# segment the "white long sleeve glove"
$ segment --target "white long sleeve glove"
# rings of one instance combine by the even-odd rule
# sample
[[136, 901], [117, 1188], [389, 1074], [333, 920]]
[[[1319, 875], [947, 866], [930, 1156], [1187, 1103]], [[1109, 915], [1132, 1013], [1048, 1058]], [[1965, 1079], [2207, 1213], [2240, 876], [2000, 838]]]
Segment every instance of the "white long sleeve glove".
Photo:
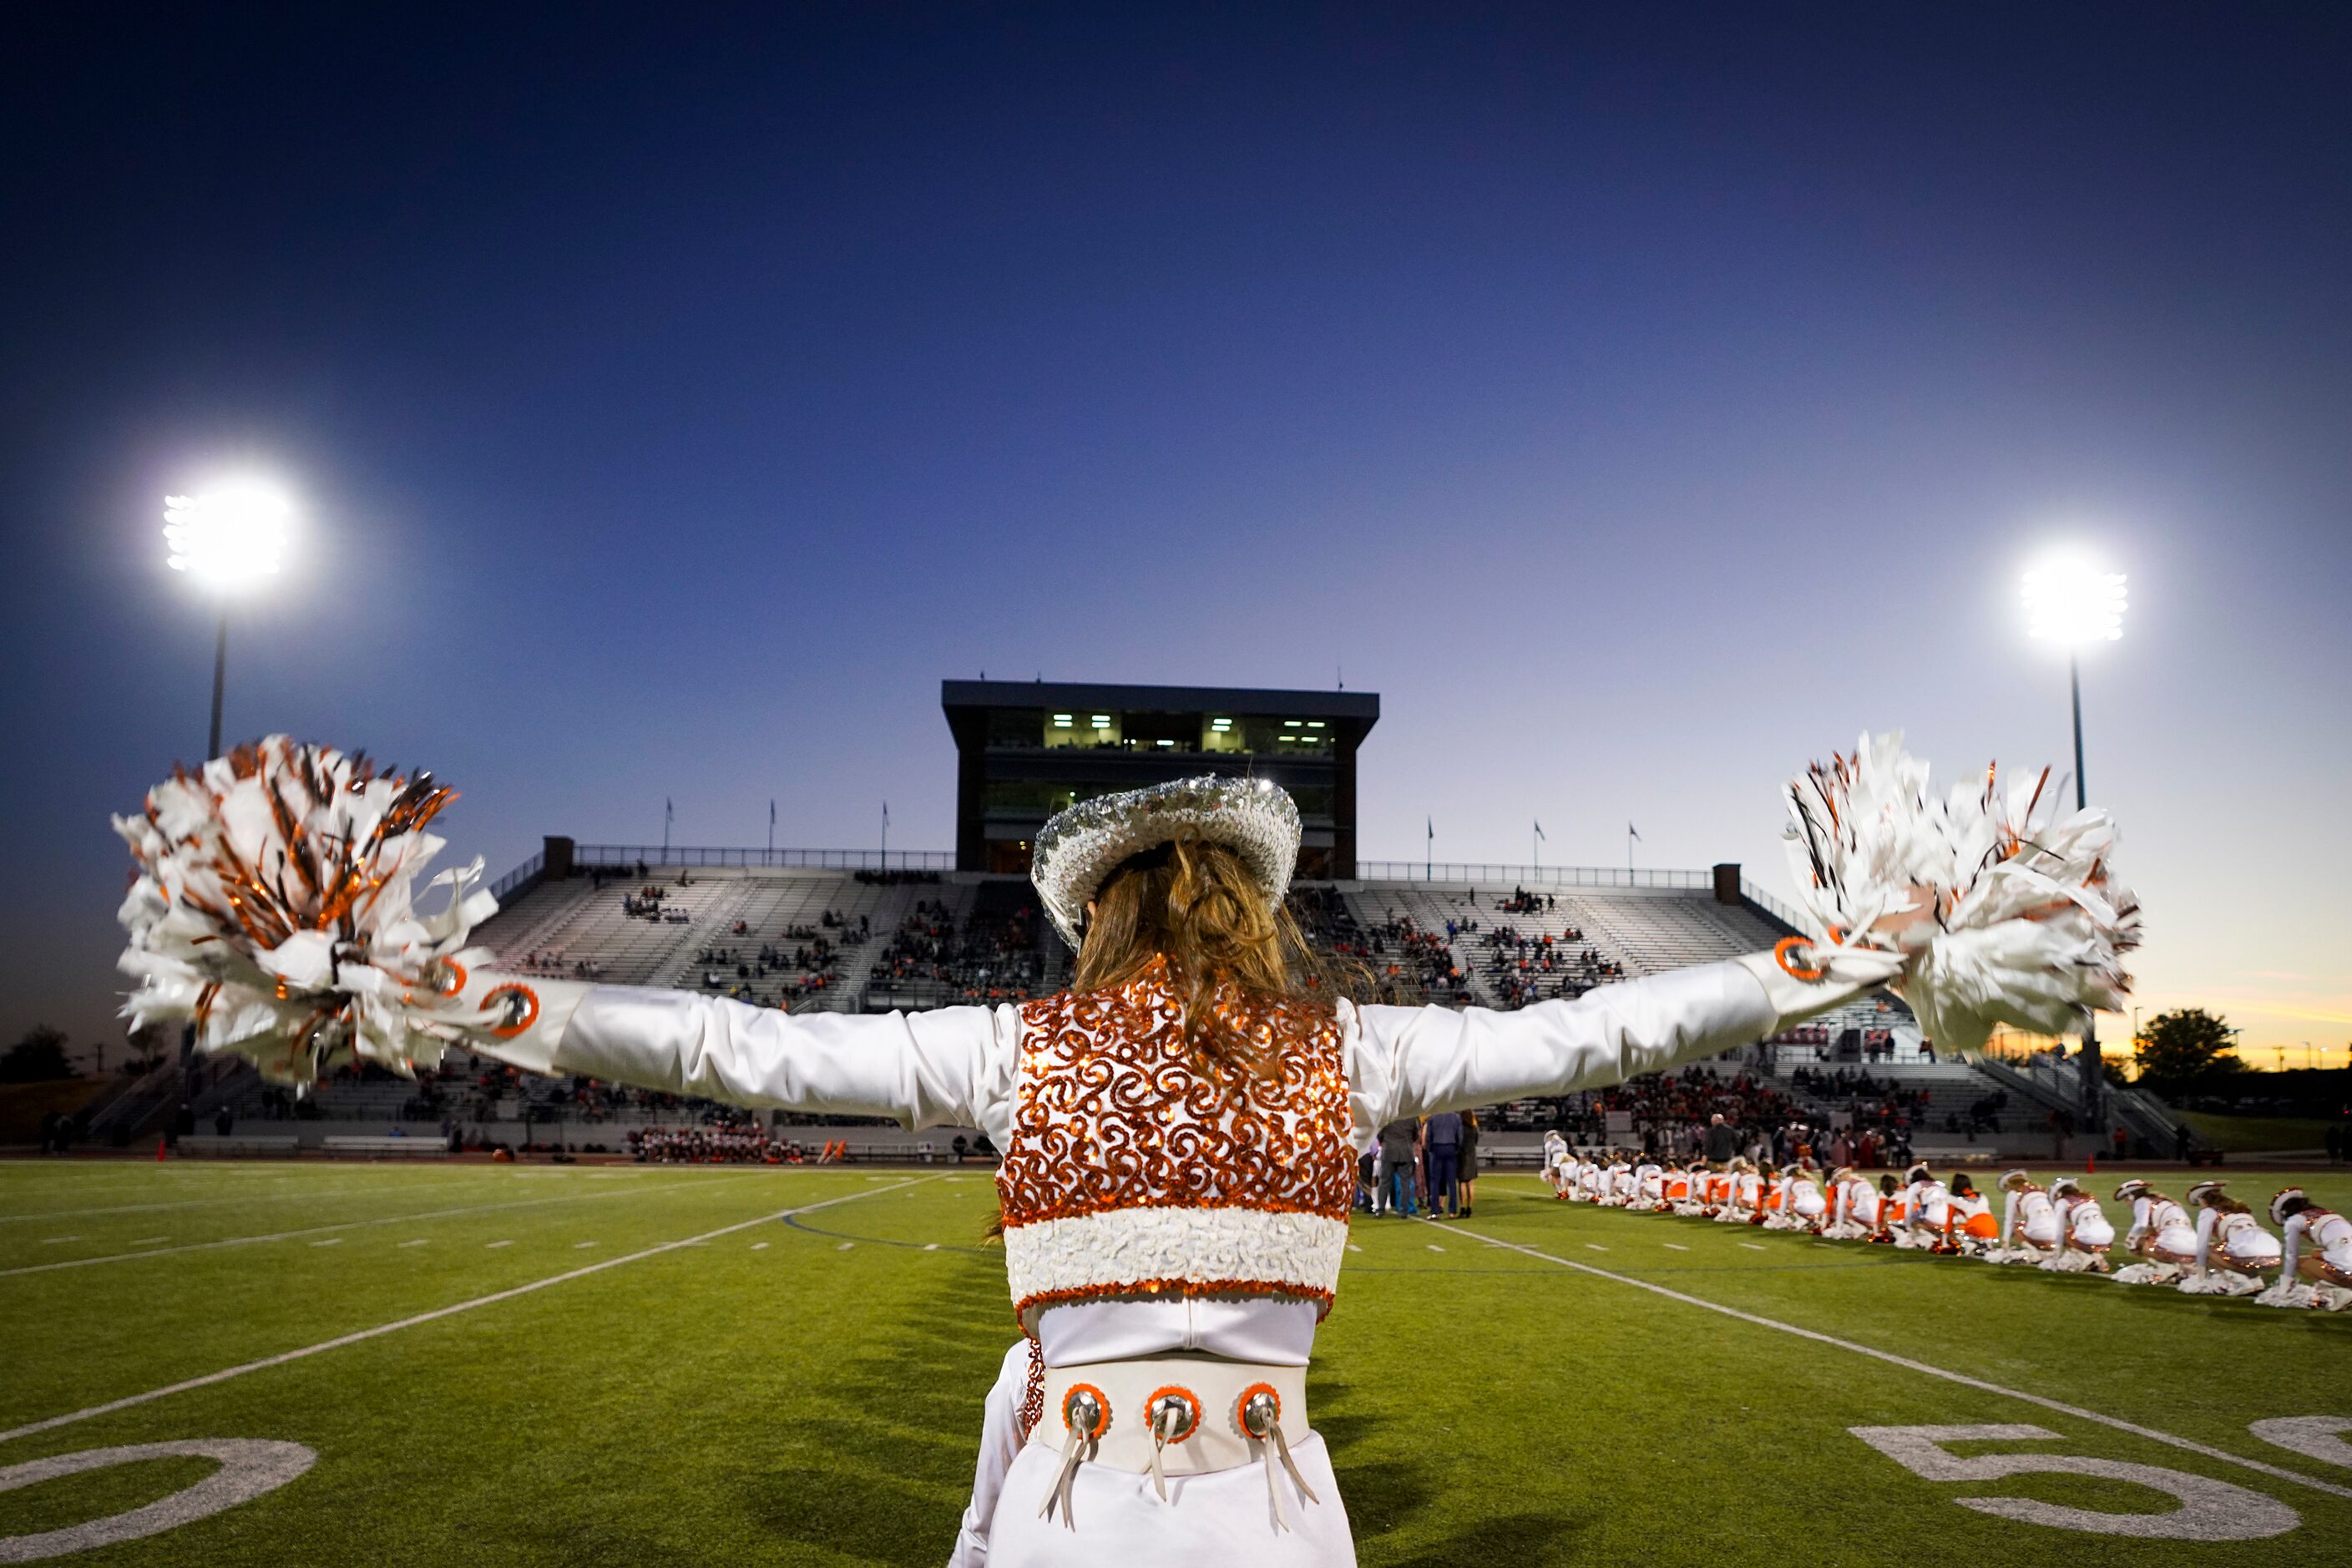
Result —
[[[1902, 976], [1907, 955], [1863, 947], [1820, 944], [1790, 952], [1790, 963], [1785, 965], [1776, 952], [1752, 953], [1733, 961], [1758, 979], [1779, 1019], [1774, 1033], [1853, 1000]], [[1819, 979], [1801, 979], [1790, 967], [1818, 972]]]

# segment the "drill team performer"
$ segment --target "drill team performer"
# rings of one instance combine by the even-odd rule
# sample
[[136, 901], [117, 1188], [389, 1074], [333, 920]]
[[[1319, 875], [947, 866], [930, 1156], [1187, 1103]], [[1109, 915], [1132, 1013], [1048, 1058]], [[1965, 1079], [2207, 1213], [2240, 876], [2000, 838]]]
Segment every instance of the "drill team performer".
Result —
[[788, 1014], [680, 992], [534, 982], [531, 1026], [494, 1047], [509, 1062], [537, 1073], [578, 1074], [741, 1104], [981, 1127], [1004, 1155], [998, 1178], [1012, 1302], [1025, 1337], [1026, 1395], [1013, 1413], [1000, 1384], [956, 1560], [1019, 1567], [1241, 1558], [1259, 1567], [1351, 1564], [1355, 1549], [1327, 1452], [1307, 1410], [1305, 1369], [1344, 1255], [1355, 1155], [1381, 1127], [1402, 1118], [1618, 1081], [1752, 1042], [1898, 977], [1903, 957], [1857, 947], [1818, 948], [1803, 980], [1785, 950], [1611, 985], [1513, 1012], [1355, 1005], [1316, 962], [1283, 906], [1301, 833], [1294, 803], [1267, 780], [1196, 778], [1084, 802], [1051, 820], [1036, 838], [1034, 877], [1049, 918], [1078, 951], [1072, 991], [1027, 1004], [872, 1016]]

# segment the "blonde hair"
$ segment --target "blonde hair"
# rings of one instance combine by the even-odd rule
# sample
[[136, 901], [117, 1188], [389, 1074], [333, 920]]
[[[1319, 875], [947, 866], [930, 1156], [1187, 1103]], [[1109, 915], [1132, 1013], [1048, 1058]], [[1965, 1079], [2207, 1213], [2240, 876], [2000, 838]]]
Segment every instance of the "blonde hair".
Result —
[[1275, 1068], [1262, 1032], [1250, 1026], [1265, 1010], [1282, 1006], [1321, 1022], [1332, 1018], [1339, 997], [1358, 990], [1364, 977], [1313, 950], [1287, 908], [1266, 898], [1235, 851], [1193, 834], [1129, 858], [1112, 869], [1091, 902], [1071, 985], [1080, 994], [1114, 989], [1130, 983], [1156, 962], [1165, 960], [1171, 989], [1181, 1005], [1187, 1045], [1201, 1058], [1260, 1072]]

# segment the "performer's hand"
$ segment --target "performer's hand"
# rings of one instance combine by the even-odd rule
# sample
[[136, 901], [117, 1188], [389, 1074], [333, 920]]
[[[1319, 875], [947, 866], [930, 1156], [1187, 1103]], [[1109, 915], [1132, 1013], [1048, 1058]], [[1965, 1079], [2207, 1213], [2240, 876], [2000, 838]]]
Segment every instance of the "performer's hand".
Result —
[[1875, 948], [1816, 942], [1790, 938], [1770, 952], [1748, 955], [1737, 961], [1759, 980], [1779, 1018], [1778, 1027], [1783, 1028], [1842, 1005], [1901, 977], [1909, 955]]

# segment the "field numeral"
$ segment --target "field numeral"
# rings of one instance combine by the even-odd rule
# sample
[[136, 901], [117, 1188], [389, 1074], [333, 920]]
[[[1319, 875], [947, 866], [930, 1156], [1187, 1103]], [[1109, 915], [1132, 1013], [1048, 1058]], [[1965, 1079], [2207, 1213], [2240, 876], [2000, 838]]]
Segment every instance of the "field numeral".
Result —
[[255, 1499], [285, 1485], [307, 1472], [317, 1460], [313, 1449], [290, 1442], [248, 1439], [202, 1439], [108, 1447], [58, 1455], [0, 1468], [0, 1492], [89, 1471], [169, 1458], [191, 1457], [213, 1459], [221, 1467], [206, 1478], [145, 1506], [57, 1530], [0, 1538], [0, 1563], [31, 1562], [154, 1535]]
[[2272, 1445], [2327, 1464], [2352, 1468], [2352, 1443], [2347, 1443], [2340, 1434], [2352, 1433], [2352, 1418], [2316, 1415], [2313, 1416], [2269, 1418], [2250, 1423], [2249, 1430], [2255, 1437]]
[[2071, 1455], [2042, 1454], [1958, 1455], [1943, 1446], [1958, 1442], [2054, 1440], [2059, 1435], [2030, 1424], [1969, 1426], [1860, 1426], [1848, 1429], [1853, 1435], [1926, 1480], [1942, 1482], [1990, 1481], [2021, 1474], [2057, 1473], [2082, 1475], [2145, 1486], [2177, 1500], [2178, 1509], [2159, 1513], [2126, 1513], [2066, 1507], [2022, 1498], [1960, 1497], [1951, 1500], [1979, 1512], [2058, 1529], [2151, 1539], [2231, 1541], [2263, 1539], [2294, 1530], [2302, 1521], [2295, 1510], [2267, 1496], [2227, 1482], [2166, 1468]]

